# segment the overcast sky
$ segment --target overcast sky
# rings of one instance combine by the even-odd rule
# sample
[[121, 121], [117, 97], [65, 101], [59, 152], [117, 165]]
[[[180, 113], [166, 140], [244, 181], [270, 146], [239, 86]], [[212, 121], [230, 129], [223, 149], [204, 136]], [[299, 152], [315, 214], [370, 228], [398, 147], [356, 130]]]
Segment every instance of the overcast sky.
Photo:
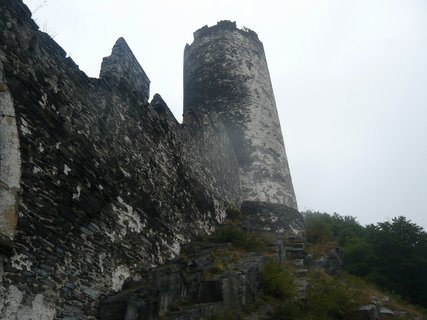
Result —
[[180, 121], [182, 112], [182, 62], [184, 45], [192, 42], [194, 31], [206, 24], [210, 26], [221, 20], [237, 21], [239, 27], [245, 26], [257, 32], [265, 48], [282, 127], [289, 161], [300, 210], [316, 210], [355, 216], [361, 224], [373, 223], [403, 215], [427, 229], [427, 0], [237, 0], [163, 0], [149, 1], [127, 0], [48, 0], [44, 2], [39, 0], [24, 0], [33, 11], [41, 30], [50, 33], [88, 76], [98, 77], [102, 57], [109, 55], [114, 42], [121, 36], [125, 38], [151, 80], [151, 94], [160, 93]]

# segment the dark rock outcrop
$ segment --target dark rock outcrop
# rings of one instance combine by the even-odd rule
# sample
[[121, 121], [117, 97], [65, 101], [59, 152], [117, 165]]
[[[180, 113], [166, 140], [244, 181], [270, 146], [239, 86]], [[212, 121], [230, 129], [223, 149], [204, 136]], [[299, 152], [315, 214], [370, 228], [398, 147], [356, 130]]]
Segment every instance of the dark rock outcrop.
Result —
[[103, 301], [100, 307], [99, 320], [115, 320], [134, 319], [142, 319], [153, 320], [162, 318], [167, 319], [182, 319], [186, 320], [208, 318], [225, 310], [239, 310], [246, 305], [253, 303], [262, 292], [261, 273], [264, 265], [271, 256], [265, 254], [247, 253], [242, 256], [236, 261], [232, 261], [230, 254], [232, 247], [230, 243], [217, 244], [213, 243], [204, 243], [184, 248], [182, 257], [176, 261], [160, 267], [143, 275], [141, 281], [127, 284], [125, 289], [119, 293]]

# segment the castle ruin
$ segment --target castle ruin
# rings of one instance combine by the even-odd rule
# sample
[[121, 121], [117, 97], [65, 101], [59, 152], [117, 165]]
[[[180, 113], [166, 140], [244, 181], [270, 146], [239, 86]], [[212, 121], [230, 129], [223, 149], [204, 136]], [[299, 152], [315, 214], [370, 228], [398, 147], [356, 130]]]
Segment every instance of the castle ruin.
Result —
[[211, 233], [226, 217], [226, 210], [231, 206], [240, 207], [246, 218], [247, 228], [303, 236], [303, 221], [298, 211], [273, 94], [262, 44], [253, 31], [236, 29], [235, 23], [223, 21], [212, 27], [196, 30], [194, 42], [185, 48], [184, 69], [184, 124], [179, 124], [159, 94], [149, 102], [149, 79], [122, 37], [117, 41], [110, 56], [104, 59], [99, 79], [88, 78], [56, 42], [39, 30], [22, 0], [0, 0], [0, 11], [0, 319], [94, 319], [100, 302], [110, 293], [120, 290], [125, 280], [161, 264], [177, 255], [181, 246], [198, 236]]

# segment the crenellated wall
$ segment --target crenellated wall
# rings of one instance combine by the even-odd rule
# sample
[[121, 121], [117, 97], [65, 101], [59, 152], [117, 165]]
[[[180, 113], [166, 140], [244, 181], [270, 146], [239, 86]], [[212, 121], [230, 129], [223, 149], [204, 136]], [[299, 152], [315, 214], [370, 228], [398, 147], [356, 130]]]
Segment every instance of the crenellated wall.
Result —
[[103, 61], [100, 80], [87, 77], [48, 35], [39, 31], [28, 10], [21, 0], [1, 0], [0, 5], [0, 107], [1, 113], [0, 142], [1, 166], [0, 233], [3, 240], [1, 252], [0, 319], [94, 319], [98, 302], [111, 292], [119, 290], [127, 277], [135, 278], [146, 269], [160, 264], [177, 254], [182, 244], [201, 234], [210, 233], [225, 217], [226, 207], [240, 205], [240, 186], [237, 163], [226, 134], [219, 123], [214, 124], [197, 121], [184, 127], [178, 123], [163, 100], [157, 94], [149, 104], [149, 80], [123, 39], [118, 40], [110, 57]]

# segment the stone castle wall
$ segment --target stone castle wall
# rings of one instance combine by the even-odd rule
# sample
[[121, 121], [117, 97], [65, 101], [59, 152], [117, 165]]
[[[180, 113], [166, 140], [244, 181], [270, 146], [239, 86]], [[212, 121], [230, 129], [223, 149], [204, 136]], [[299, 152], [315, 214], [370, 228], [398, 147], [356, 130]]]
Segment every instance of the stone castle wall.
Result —
[[240, 205], [240, 184], [237, 162], [227, 136], [218, 121], [214, 124], [197, 121], [184, 127], [178, 123], [160, 96], [156, 95], [151, 102], [147, 103], [149, 80], [122, 38], [118, 40], [111, 56], [104, 61], [100, 79], [88, 78], [49, 36], [39, 31], [28, 10], [21, 0], [0, 0], [0, 103], [1, 116], [0, 139], [0, 227], [0, 256], [3, 261], [0, 265], [0, 319], [90, 319], [95, 317], [97, 304], [112, 291], [119, 290], [127, 277], [136, 277], [147, 268], [161, 264], [179, 251], [180, 245], [199, 235], [211, 232], [225, 217], [226, 207]]
[[179, 124], [161, 97], [157, 95], [149, 102], [150, 81], [123, 38], [118, 39], [110, 56], [103, 59], [99, 80], [87, 77], [56, 43], [31, 20], [31, 13], [21, 0], [0, 0], [0, 319], [92, 319], [96, 317], [97, 307], [111, 292], [120, 290], [126, 278], [136, 280], [150, 268], [162, 264], [176, 255], [182, 245], [201, 235], [209, 234], [225, 219], [227, 207], [240, 207], [246, 216], [246, 228], [298, 234], [303, 228], [302, 218], [298, 211], [263, 47], [254, 31], [237, 29], [235, 23], [223, 21], [211, 28], [205, 27], [196, 32], [194, 43], [185, 48], [184, 111], [184, 124]]

